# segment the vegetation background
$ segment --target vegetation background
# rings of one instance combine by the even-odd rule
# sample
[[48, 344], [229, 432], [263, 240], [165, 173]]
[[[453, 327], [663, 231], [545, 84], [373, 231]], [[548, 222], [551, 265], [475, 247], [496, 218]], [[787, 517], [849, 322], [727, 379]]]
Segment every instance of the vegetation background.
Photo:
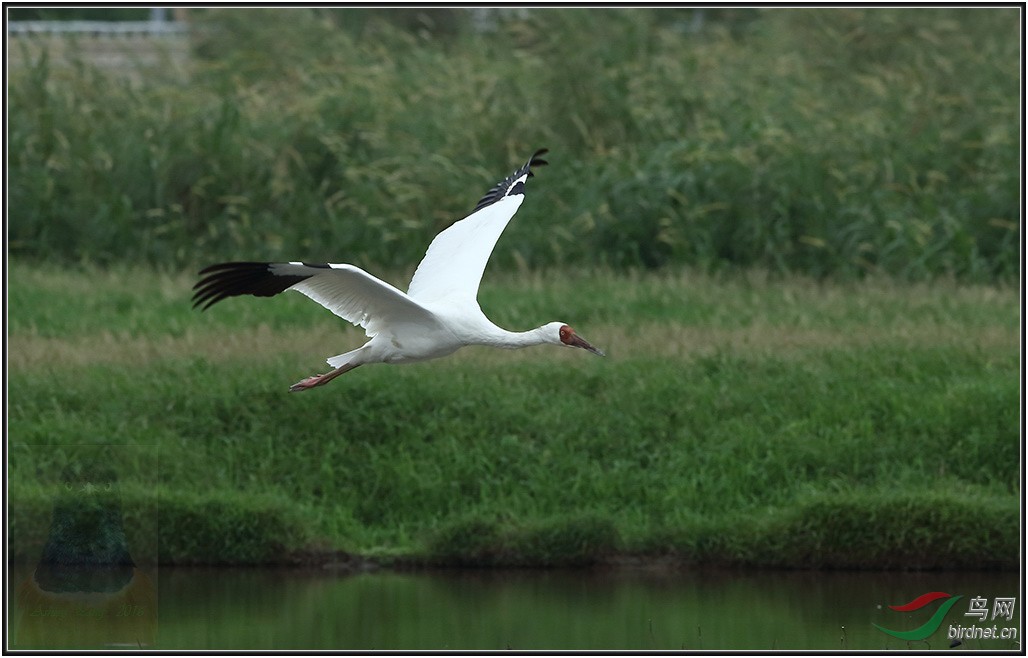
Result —
[[[429, 10], [190, 9], [190, 57], [131, 78], [9, 38], [24, 62], [9, 73], [9, 442], [34, 448], [10, 454], [12, 555], [30, 559], [45, 534], [51, 483], [69, 444], [159, 445], [160, 544], [142, 549], [168, 563], [249, 563], [304, 559], [337, 551], [441, 563], [578, 565], [623, 552], [765, 566], [1012, 568], [1019, 564], [1018, 317], [1020, 25], [1018, 9]], [[189, 289], [199, 265], [230, 259], [347, 260], [402, 286], [434, 234], [469, 211], [483, 192], [542, 145], [552, 152], [495, 253], [483, 285], [481, 305], [498, 323], [518, 329], [561, 317], [611, 354], [606, 361], [553, 352], [461, 354], [446, 362], [354, 373], [323, 391], [289, 396], [286, 386], [361, 337], [303, 299], [235, 300], [201, 316], [188, 308]], [[121, 480], [127, 520], [154, 508], [150, 466]]]
[[607, 265], [620, 268], [686, 265], [706, 270], [752, 266], [819, 277], [882, 273], [907, 278], [952, 276], [971, 281], [1013, 280], [1018, 272], [1020, 39], [1018, 11], [953, 9], [912, 10], [842, 9], [741, 10], [683, 9], [494, 11], [477, 30], [466, 10], [198, 10], [190, 12], [193, 56], [188, 71], [154, 69], [140, 85], [81, 66], [59, 70], [44, 56], [12, 74], [9, 95], [10, 204], [18, 213], [9, 230], [12, 255], [100, 263], [129, 262], [179, 268], [221, 257], [338, 259], [338, 249], [366, 267], [409, 268], [440, 228], [466, 214], [495, 178], [546, 145], [555, 168], [497, 251], [494, 268]]

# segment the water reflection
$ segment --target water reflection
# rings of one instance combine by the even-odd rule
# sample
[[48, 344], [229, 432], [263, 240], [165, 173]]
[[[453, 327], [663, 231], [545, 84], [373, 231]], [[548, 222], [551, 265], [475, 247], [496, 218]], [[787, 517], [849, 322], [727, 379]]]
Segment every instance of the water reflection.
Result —
[[[930, 611], [894, 612], [887, 606], [906, 603], [924, 592], [937, 591], [988, 598], [1019, 596], [1018, 574], [974, 573], [915, 573], [742, 572], [704, 569], [688, 572], [625, 570], [563, 571], [439, 571], [415, 573], [382, 572], [347, 576], [326, 571], [165, 569], [160, 574], [160, 633], [157, 647], [163, 649], [670, 649], [714, 650], [821, 649], [949, 649], [945, 626], [976, 622], [963, 616], [967, 606], [954, 606], [942, 627], [925, 642], [910, 644], [885, 635], [871, 624], [912, 629], [930, 617]], [[962, 647], [976, 649], [1020, 648], [1010, 641], [969, 640]], [[1014, 626], [1022, 616], [1018, 600]]]

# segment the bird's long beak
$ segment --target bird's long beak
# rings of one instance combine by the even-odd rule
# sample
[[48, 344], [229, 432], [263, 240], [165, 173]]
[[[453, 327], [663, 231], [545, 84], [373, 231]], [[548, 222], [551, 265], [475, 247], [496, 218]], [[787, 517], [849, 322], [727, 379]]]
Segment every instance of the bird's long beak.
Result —
[[568, 345], [585, 349], [590, 352], [599, 356], [605, 356], [604, 352], [593, 346], [587, 341], [575, 333], [567, 342]]

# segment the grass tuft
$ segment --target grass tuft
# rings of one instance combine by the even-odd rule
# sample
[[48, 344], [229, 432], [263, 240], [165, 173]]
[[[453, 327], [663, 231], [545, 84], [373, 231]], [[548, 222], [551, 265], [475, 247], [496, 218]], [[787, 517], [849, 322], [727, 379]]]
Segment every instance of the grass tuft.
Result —
[[498, 521], [472, 517], [449, 522], [426, 538], [423, 558], [431, 563], [454, 566], [535, 567], [574, 567], [591, 565], [619, 550], [620, 542], [616, 528], [610, 519], [594, 515], [578, 515], [542, 520], [526, 525], [511, 521]]
[[159, 546], [161, 564], [221, 564], [244, 565], [277, 564], [287, 561], [290, 555], [310, 542], [309, 521], [297, 506], [279, 496], [221, 492], [215, 494], [197, 495], [178, 490], [161, 495]]
[[944, 490], [929, 493], [885, 492], [839, 494], [804, 502], [784, 515], [769, 530], [782, 546], [760, 561], [773, 566], [806, 565], [813, 568], [934, 569], [1017, 569], [1019, 538], [1018, 526], [1019, 508], [1015, 499], [954, 494]]

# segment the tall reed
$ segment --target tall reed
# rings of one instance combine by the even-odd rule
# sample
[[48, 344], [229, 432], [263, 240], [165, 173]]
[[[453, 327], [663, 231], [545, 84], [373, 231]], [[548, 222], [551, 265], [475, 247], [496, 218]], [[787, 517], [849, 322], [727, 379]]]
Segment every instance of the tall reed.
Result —
[[176, 268], [222, 258], [342, 259], [368, 266], [399, 268], [413, 265], [435, 233], [470, 210], [479, 196], [538, 146], [550, 147], [552, 166], [531, 182], [528, 200], [496, 254], [496, 267], [600, 264], [622, 267], [686, 264], [709, 270], [750, 266], [839, 278], [871, 273], [914, 279], [949, 276], [967, 280], [1011, 280], [1018, 270], [1019, 174], [1019, 31], [1017, 9], [785, 9], [712, 12], [701, 25], [689, 11], [541, 9], [500, 13], [491, 30], [477, 31], [457, 13], [297, 9], [194, 10], [191, 72], [184, 79], [157, 69], [140, 85], [80, 62], [68, 67], [35, 52], [9, 76], [10, 249], [19, 256], [100, 263], [141, 262]]

